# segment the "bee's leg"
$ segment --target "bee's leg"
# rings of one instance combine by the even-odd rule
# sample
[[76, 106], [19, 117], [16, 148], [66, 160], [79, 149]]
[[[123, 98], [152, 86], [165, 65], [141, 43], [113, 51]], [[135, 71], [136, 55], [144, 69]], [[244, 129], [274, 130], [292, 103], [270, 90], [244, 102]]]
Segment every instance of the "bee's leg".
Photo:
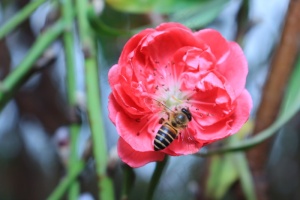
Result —
[[178, 135], [178, 140], [179, 138], [182, 142], [185, 138], [186, 136], [186, 133], [183, 131], [182, 133], [181, 131]]
[[164, 118], [160, 118], [159, 120], [159, 124], [162, 124], [163, 123], [165, 119]]

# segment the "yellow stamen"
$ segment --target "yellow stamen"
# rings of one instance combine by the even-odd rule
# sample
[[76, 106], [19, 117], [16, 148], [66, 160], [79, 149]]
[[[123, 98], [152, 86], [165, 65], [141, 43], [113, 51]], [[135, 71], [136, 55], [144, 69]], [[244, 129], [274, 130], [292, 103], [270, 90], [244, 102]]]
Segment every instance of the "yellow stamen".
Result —
[[183, 101], [177, 98], [173, 95], [172, 94], [172, 98], [176, 101], [181, 104], [183, 103]]

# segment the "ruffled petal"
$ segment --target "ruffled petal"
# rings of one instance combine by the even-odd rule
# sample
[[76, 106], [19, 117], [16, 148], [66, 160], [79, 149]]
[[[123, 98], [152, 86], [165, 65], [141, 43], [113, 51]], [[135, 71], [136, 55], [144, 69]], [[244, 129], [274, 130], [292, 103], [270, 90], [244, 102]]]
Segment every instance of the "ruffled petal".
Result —
[[228, 56], [230, 49], [228, 43], [224, 37], [217, 31], [212, 29], [204, 29], [195, 33], [195, 36], [200, 39], [204, 41], [209, 46], [212, 53], [216, 58], [219, 61], [217, 62], [221, 62]]
[[238, 44], [234, 42], [230, 42], [229, 44], [230, 52], [228, 56], [224, 62], [218, 64], [217, 69], [226, 79], [230, 85], [234, 90], [237, 97], [243, 90], [244, 90], [246, 81], [246, 77], [248, 72], [248, 66], [247, 61], [244, 54], [242, 50]]
[[125, 140], [120, 137], [118, 141], [118, 154], [121, 160], [125, 163], [134, 168], [141, 167], [150, 162], [161, 161], [164, 159], [165, 155], [164, 153], [155, 151], [140, 152], [133, 149]]
[[108, 73], [108, 80], [111, 87], [112, 87], [116, 84], [118, 83], [119, 79], [119, 69], [120, 67], [116, 64], [117, 65], [113, 65], [110, 69]]
[[121, 111], [121, 107], [119, 105], [116, 101], [112, 93], [111, 93], [108, 98], [109, 98], [108, 107], [109, 113], [109, 117], [111, 121], [112, 121], [115, 126], [116, 124], [116, 119], [117, 113]]
[[139, 118], [133, 119], [129, 117], [125, 114], [123, 112], [119, 112], [117, 115], [116, 120], [116, 127], [119, 134], [131, 147], [137, 151], [143, 152], [148, 151], [153, 151], [154, 149], [153, 142], [156, 134], [161, 125], [159, 123], [159, 119], [158, 115], [154, 114], [149, 114]]
[[252, 108], [252, 99], [248, 91], [244, 89], [242, 93], [240, 95], [236, 100], [237, 104], [235, 111], [231, 118], [232, 118], [232, 123], [230, 124], [231, 128], [231, 134], [233, 134], [237, 132], [245, 123], [248, 119]]
[[184, 72], [200, 73], [201, 74], [214, 69], [215, 65], [215, 59], [213, 55], [212, 55], [207, 51], [199, 48], [187, 46], [187, 47], [180, 48], [174, 55], [173, 60], [175, 64], [171, 71], [171, 72], [175, 74], [172, 76], [178, 77]]
[[122, 107], [127, 114], [132, 117], [139, 115], [141, 115], [148, 111], [147, 107], [144, 106], [146, 105], [140, 103], [139, 99], [141, 98], [141, 94], [132, 92], [132, 88], [128, 88], [123, 85], [119, 84], [116, 84], [113, 89], [113, 94], [120, 107]]
[[185, 29], [181, 29], [176, 28], [170, 28], [166, 30], [162, 31], [158, 31], [148, 35], [146, 39], [142, 44], [140, 49], [141, 53], [149, 57], [156, 63], [159, 65], [159, 69], [163, 69], [167, 65], [168, 65], [172, 58], [174, 54], [179, 48], [187, 46], [192, 46], [197, 47], [202, 49], [206, 47], [202, 40], [198, 40], [191, 31]]
[[125, 45], [122, 52], [119, 60], [119, 64], [126, 64], [128, 60], [132, 57], [132, 53], [137, 47], [141, 42], [143, 38], [152, 33], [156, 31], [153, 29], [146, 29], [133, 36]]
[[225, 118], [217, 123], [216, 123], [211, 126], [199, 126], [199, 125], [195, 123], [191, 123], [193, 127], [190, 127], [196, 130], [197, 134], [196, 136], [197, 140], [203, 141], [207, 141], [210, 143], [217, 140], [222, 139], [237, 132], [249, 118], [251, 107], [252, 109], [252, 102], [251, 97], [247, 91], [248, 90], [244, 90], [240, 96], [236, 99], [236, 105], [234, 110], [230, 117]]
[[235, 97], [233, 94], [232, 89], [228, 86], [223, 78], [217, 74], [213, 72], [207, 72], [206, 74], [194, 73], [191, 72], [187, 73], [182, 73], [182, 81], [183, 83], [181, 89], [183, 91], [194, 91], [192, 96], [188, 97], [190, 98], [189, 102], [191, 111], [193, 116], [193, 121], [201, 126], [210, 126], [215, 124], [227, 117], [231, 115], [234, 104], [233, 104]]

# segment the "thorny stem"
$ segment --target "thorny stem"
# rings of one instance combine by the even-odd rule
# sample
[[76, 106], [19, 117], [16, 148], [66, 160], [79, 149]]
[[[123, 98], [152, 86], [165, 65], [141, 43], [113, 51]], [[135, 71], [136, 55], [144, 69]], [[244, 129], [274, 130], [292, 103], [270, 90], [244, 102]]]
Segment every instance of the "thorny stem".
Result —
[[162, 174], [164, 170], [168, 160], [168, 156], [166, 156], [163, 161], [159, 162], [156, 163], [156, 166], [153, 174], [151, 178], [149, 186], [147, 195], [146, 200], [152, 200], [154, 195], [154, 193], [159, 182]]
[[0, 92], [0, 112], [6, 104], [11, 98], [16, 91], [30, 76], [34, 70], [34, 64], [41, 55], [50, 45], [54, 41], [55, 41], [62, 32], [66, 24], [62, 21], [58, 21], [58, 22], [46, 31], [39, 36], [27, 55], [23, 60], [16, 68], [15, 70], [11, 72], [9, 76], [8, 76], [2, 81], [1, 86], [2, 90]]
[[85, 67], [86, 71], [85, 76], [87, 95], [87, 107], [90, 126], [92, 134], [93, 147], [93, 151], [96, 163], [96, 170], [98, 178], [98, 192], [99, 190], [98, 199], [113, 200], [114, 198], [113, 187], [112, 180], [108, 177], [106, 173], [107, 163], [107, 151], [105, 134], [104, 129], [103, 119], [101, 111], [102, 110], [101, 105], [97, 62], [95, 43], [94, 38], [90, 29], [87, 16], [88, 6], [88, 1], [76, 0], [76, 8], [78, 16], [79, 30], [81, 43], [83, 51], [85, 58]]
[[47, 0], [35, 0], [30, 3], [22, 9], [13, 17], [4, 24], [0, 29], [0, 40], [5, 36], [8, 34], [15, 28], [29, 17], [31, 13], [35, 10], [42, 4]]
[[[74, 42], [74, 38], [72, 30], [73, 28], [73, 16], [74, 16], [72, 8], [72, 4], [71, 0], [65, 0], [61, 1], [61, 5], [63, 17], [63, 20], [68, 24], [65, 28], [63, 35], [63, 39], [65, 55], [67, 76], [67, 88], [68, 102], [71, 115], [73, 115], [76, 105], [76, 76], [75, 71]], [[72, 121], [69, 128], [70, 136], [70, 155], [68, 165], [68, 170], [71, 170], [71, 167], [80, 163], [77, 151], [78, 141], [78, 136], [80, 129], [80, 125]], [[74, 181], [71, 185], [69, 192], [69, 199], [78, 199], [80, 186], [78, 181]], [[71, 116], [72, 119], [75, 116]]]

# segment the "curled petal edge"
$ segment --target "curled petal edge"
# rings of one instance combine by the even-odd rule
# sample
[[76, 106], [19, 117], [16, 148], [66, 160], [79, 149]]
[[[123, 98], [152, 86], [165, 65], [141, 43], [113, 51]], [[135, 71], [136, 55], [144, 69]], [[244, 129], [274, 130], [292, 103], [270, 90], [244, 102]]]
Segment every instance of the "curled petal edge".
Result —
[[140, 152], [133, 149], [125, 140], [120, 137], [118, 141], [118, 154], [121, 160], [125, 163], [131, 167], [136, 168], [141, 167], [147, 164], [148, 163], [157, 161], [161, 161], [164, 159], [165, 155], [164, 153], [160, 152], [152, 151], [144, 152]]

